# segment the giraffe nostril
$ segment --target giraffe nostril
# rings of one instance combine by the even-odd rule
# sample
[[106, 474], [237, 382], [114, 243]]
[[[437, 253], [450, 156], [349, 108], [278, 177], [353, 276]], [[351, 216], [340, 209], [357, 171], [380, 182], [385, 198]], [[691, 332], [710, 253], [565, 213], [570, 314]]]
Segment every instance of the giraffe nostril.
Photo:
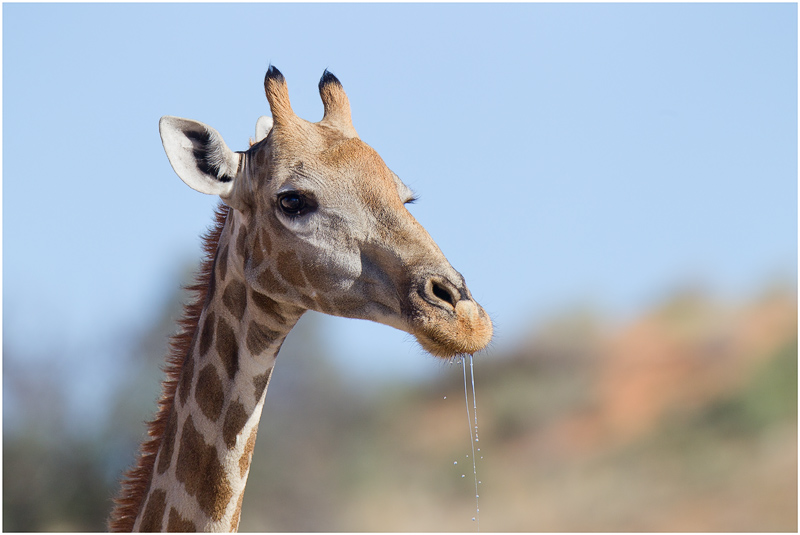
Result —
[[436, 281], [431, 281], [431, 290], [434, 296], [440, 300], [445, 302], [454, 308], [455, 308], [458, 298], [452, 293], [448, 287]]

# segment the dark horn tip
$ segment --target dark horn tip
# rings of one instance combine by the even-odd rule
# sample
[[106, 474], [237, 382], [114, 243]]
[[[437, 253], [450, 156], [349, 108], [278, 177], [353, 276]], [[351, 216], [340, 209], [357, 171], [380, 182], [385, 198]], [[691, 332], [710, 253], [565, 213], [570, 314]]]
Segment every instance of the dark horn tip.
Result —
[[326, 68], [320, 80], [319, 84], [319, 88], [321, 91], [323, 87], [331, 83], [334, 83], [341, 87], [342, 85], [340, 81]]
[[265, 83], [271, 79], [276, 81], [280, 83], [286, 80], [283, 75], [274, 65], [270, 64], [265, 76]]

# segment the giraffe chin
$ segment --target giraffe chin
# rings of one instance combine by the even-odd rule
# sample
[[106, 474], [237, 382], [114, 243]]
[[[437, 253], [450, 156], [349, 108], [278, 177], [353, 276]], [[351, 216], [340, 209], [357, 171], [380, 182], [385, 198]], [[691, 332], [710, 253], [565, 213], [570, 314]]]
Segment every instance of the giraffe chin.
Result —
[[423, 348], [432, 355], [439, 358], [448, 359], [457, 355], [468, 354], [473, 354], [485, 348], [491, 340], [493, 333], [492, 322], [482, 307], [472, 300], [464, 300], [457, 303], [454, 311], [435, 310], [417, 317], [417, 326], [412, 333]]

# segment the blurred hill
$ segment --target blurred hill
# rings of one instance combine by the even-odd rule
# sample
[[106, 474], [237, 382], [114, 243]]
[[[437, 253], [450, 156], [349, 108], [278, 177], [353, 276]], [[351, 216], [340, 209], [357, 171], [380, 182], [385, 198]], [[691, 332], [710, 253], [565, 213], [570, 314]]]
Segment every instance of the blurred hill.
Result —
[[[793, 289], [772, 290], [746, 304], [723, 303], [696, 291], [683, 292], [626, 325], [609, 327], [599, 315], [579, 310], [537, 327], [519, 347], [474, 359], [480, 441], [477, 463], [481, 531], [797, 531], [797, 300]], [[351, 392], [340, 371], [326, 357], [315, 314], [305, 316], [284, 344], [270, 385], [243, 508], [241, 531], [475, 531], [475, 504], [471, 454], [461, 363], [444, 364], [444, 373], [425, 384], [395, 384], [367, 397]], [[4, 422], [3, 529], [15, 531], [102, 530], [119, 473], [131, 460], [157, 392], [158, 366], [165, 344], [160, 342], [176, 312], [177, 295], [126, 363], [125, 384], [110, 407], [110, 416], [92, 436], [69, 434], [57, 378], [32, 372], [6, 354], [4, 365], [4, 418]]]

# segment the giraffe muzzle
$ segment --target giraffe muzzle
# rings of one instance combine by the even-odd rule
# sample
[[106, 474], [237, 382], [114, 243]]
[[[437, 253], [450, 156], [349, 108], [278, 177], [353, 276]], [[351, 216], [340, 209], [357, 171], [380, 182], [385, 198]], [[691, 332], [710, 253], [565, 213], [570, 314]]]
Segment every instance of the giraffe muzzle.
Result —
[[420, 299], [417, 303], [413, 323], [413, 333], [423, 348], [434, 356], [448, 358], [459, 354], [474, 353], [486, 347], [492, 338], [493, 330], [491, 321], [487, 313], [472, 297], [462, 279], [458, 285], [444, 277], [438, 276], [430, 276], [425, 279], [418, 288], [417, 293]]

